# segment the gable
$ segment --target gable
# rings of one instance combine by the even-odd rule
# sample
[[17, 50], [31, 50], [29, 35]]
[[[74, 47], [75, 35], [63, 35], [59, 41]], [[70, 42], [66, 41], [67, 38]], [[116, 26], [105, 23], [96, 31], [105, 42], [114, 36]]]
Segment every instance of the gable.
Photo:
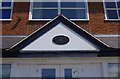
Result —
[[[62, 15], [58, 15], [58, 16], [48, 23], [46, 24], [41, 28], [34, 32], [24, 39], [15, 45], [10, 48], [9, 50], [17, 50], [22, 52], [23, 51], [99, 51], [97, 50], [108, 48], [108, 46], [97, 39], [86, 31], [79, 27], [75, 24]], [[57, 45], [53, 43], [52, 39], [56, 36], [58, 35], [63, 35], [68, 37], [69, 38], [69, 42], [67, 44], [61, 45]]]
[[[80, 51], [87, 50], [85, 51], [95, 50], [93, 51], [97, 50], [97, 47], [87, 40], [83, 37], [79, 35], [73, 31], [65, 25], [62, 23], [57, 24], [54, 28], [51, 29], [40, 37], [35, 40], [21, 50], [24, 51], [66, 51], [70, 50], [68, 51], [77, 50], [77, 51], [80, 50], [78, 51], [82, 50]], [[56, 44], [52, 41], [54, 37], [58, 36], [62, 36], [62, 35], [67, 37], [69, 38], [69, 42], [66, 44], [62, 45], [58, 45]]]

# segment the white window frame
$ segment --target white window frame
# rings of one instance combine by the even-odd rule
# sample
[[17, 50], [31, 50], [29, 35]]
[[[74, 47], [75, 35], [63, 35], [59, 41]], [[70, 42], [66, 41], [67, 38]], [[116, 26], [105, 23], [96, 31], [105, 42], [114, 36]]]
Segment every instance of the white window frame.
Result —
[[3, 8], [2, 6], [2, 2], [0, 2], [0, 9], [11, 9], [11, 14], [9, 19], [0, 19], [0, 21], [11, 21], [12, 20], [12, 16], [13, 10], [14, 0], [11, 0], [11, 7], [5, 7]]
[[[34, 0], [30, 0], [30, 5], [29, 16], [29, 20], [32, 21], [48, 21], [52, 19], [32, 19], [33, 5]], [[89, 20], [89, 16], [88, 5], [88, 0], [85, 0], [85, 5], [86, 5], [84, 9], [86, 10], [86, 19], [71, 19], [69, 20], [76, 21], [88, 21]], [[52, 9], [57, 9], [58, 10], [58, 14], [62, 13], [61, 12], [60, 8], [61, 9], [72, 9], [70, 8], [61, 8], [60, 5], [60, 0], [58, 0], [58, 8], [54, 8]], [[80, 8], [78, 9], [82, 9], [84, 8]], [[75, 9], [77, 9], [76, 7]], [[46, 9], [47, 9], [47, 8], [46, 7]], [[49, 8], [48, 7], [48, 9], [49, 9]]]
[[[117, 8], [114, 10], [117, 10], [117, 13], [118, 19], [108, 19], [107, 15], [107, 11], [108, 9], [106, 9], [105, 4], [105, 0], [103, 0], [103, 4], [105, 16], [105, 20], [112, 21], [120, 21], [120, 16], [118, 10], [119, 12], [120, 8], [118, 8], [117, 4], [117, 0], [115, 0], [115, 3]], [[109, 8], [109, 11], [110, 10], [114, 9], [113, 8]]]

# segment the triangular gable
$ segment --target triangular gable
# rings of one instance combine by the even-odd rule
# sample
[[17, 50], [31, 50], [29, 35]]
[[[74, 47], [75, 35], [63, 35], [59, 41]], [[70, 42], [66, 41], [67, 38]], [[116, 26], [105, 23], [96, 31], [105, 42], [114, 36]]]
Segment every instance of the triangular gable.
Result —
[[[72, 50], [77, 51], [75, 50], [80, 51], [85, 51], [83, 50], [89, 51], [94, 50], [94, 51], [98, 50], [96, 46], [92, 44], [87, 40], [80, 36], [76, 33], [70, 29], [65, 25], [61, 23], [59, 23], [59, 24], [55, 26], [55, 27], [51, 29], [40, 37], [39, 37], [31, 43], [22, 49], [21, 51], [74, 51]], [[53, 40], [55, 36], [56, 38], [57, 36], [61, 36], [65, 37], [64, 36], [68, 38], [68, 42], [65, 42], [67, 43], [62, 45], [56, 44], [55, 44]], [[57, 39], [56, 41], [58, 41]]]
[[[108, 46], [100, 41], [90, 34], [75, 24], [62, 15], [59, 15], [51, 21], [46, 24], [41, 28], [34, 32], [24, 39], [9, 49], [10, 50], [27, 51], [99, 51], [97, 50], [108, 48]], [[70, 41], [71, 40], [74, 42], [69, 42], [68, 44], [64, 45], [50, 45], [50, 43], [49, 43], [51, 39], [52, 38], [54, 37], [49, 38], [50, 35], [48, 35], [53, 33], [53, 35], [54, 33], [53, 37], [55, 34], [54, 35], [55, 32], [57, 36], [58, 35], [61, 34], [59, 35], [64, 35], [70, 37]], [[74, 41], [71, 39], [75, 38]]]

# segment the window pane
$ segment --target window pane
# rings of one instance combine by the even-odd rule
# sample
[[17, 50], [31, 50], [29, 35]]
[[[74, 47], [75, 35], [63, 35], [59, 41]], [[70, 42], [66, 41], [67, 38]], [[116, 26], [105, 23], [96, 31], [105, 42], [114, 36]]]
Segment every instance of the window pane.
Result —
[[10, 69], [11, 67], [11, 65], [7, 64], [9, 65], [3, 64], [2, 67], [4, 69]]
[[120, 9], [119, 11], [119, 18], [120, 16]]
[[34, 10], [33, 11], [33, 19], [51, 19], [55, 17], [56, 15], [57, 17], [58, 11], [57, 9], [36, 9]]
[[118, 72], [118, 64], [109, 64], [109, 72]]
[[2, 75], [5, 77], [9, 77], [10, 75], [10, 69], [3, 69], [2, 71]]
[[85, 2], [61, 2], [61, 7], [64, 8], [85, 8]]
[[83, 9], [62, 9], [62, 14], [71, 19], [86, 19], [86, 11]]
[[58, 6], [58, 2], [34, 2], [33, 7], [36, 8], [57, 8]]
[[116, 8], [116, 6], [115, 2], [105, 2], [106, 9], [107, 8]]
[[2, 19], [2, 10], [0, 8], [0, 19]]
[[72, 69], [65, 69], [64, 74], [65, 72], [65, 77], [64, 75], [65, 79], [72, 79]]
[[118, 72], [119, 68], [118, 70], [119, 66], [117, 63], [115, 64], [112, 63], [108, 65], [109, 71], [109, 76], [112, 77], [118, 77]]
[[0, 13], [1, 13], [3, 14], [0, 14], [1, 16], [2, 15], [0, 18], [1, 19], [10, 19], [11, 11], [11, 9], [2, 9], [2, 12], [0, 10]]
[[2, 76], [5, 77], [10, 77], [11, 65], [2, 65]]
[[42, 69], [42, 79], [55, 79], [55, 73], [56, 75], [55, 69]]
[[118, 3], [117, 1], [118, 8], [120, 8], [120, 0]]
[[11, 7], [11, 2], [2, 2], [2, 7]]
[[107, 10], [107, 18], [110, 19], [118, 19], [117, 10]]

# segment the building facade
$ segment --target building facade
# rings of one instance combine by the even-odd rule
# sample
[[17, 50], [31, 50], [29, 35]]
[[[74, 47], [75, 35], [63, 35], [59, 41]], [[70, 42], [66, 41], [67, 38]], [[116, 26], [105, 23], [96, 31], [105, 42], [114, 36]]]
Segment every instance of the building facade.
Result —
[[51, 78], [55, 79], [57, 77], [73, 78], [88, 77], [119, 77], [119, 66], [120, 68], [119, 59], [120, 53], [119, 46], [120, 30], [119, 32], [120, 20], [120, 0], [115, 0], [111, 2], [108, 0], [102, 0], [98, 2], [94, 1], [90, 2], [89, 0], [63, 1], [62, 0], [50, 2], [49, 1], [31, 0], [28, 2], [19, 2], [11, 0], [0, 1], [1, 14], [0, 18], [2, 26], [1, 34], [0, 38], [2, 38], [1, 46], [2, 52], [2, 63], [0, 66], [2, 66], [2, 72], [1, 76], [6, 77], [34, 77]]

